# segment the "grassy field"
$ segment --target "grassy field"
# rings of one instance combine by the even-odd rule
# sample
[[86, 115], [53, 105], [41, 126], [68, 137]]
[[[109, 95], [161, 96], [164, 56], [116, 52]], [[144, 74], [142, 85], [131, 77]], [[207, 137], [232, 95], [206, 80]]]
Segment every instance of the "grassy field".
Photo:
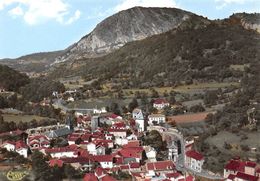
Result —
[[[179, 86], [174, 88], [172, 87], [164, 87], [156, 88], [158, 87], [153, 88], [161, 95], [162, 94], [166, 91], [169, 93], [170, 91], [174, 91], [184, 93], [199, 93], [206, 90], [213, 89], [223, 88], [231, 86], [239, 86], [239, 83], [235, 82], [231, 82], [233, 83], [204, 83], [187, 85]], [[148, 89], [123, 89], [124, 93], [128, 95], [131, 95], [131, 93], [136, 94], [134, 93], [138, 91], [140, 92], [144, 92], [149, 94], [152, 92]]]
[[240, 65], [232, 64], [234, 65], [230, 65], [230, 69], [242, 71], [246, 70], [245, 69], [245, 67], [249, 67], [249, 64]]
[[[259, 136], [260, 138], [260, 131], [253, 132], [247, 133], [242, 134], [244, 133], [237, 134], [225, 131], [221, 131], [216, 135], [212, 137], [207, 138], [206, 142], [207, 142], [211, 145], [215, 145], [217, 148], [223, 152], [227, 153], [231, 153], [234, 155], [240, 155], [241, 153], [248, 154], [250, 155], [250, 151], [248, 152], [241, 151], [240, 146], [241, 145], [247, 145], [251, 148], [255, 148], [259, 149], [260, 147]], [[224, 144], [225, 142], [232, 145], [233, 148], [229, 150], [228, 150], [224, 148]], [[247, 137], [246, 139], [242, 139], [243, 135], [246, 135]]]
[[90, 81], [86, 81], [80, 77], [73, 77], [69, 78], [63, 78], [59, 80], [62, 84], [63, 83], [66, 89], [77, 89], [83, 87], [85, 85], [92, 84], [90, 83], [94, 81], [95, 80]]
[[43, 119], [49, 119], [45, 117], [43, 117], [32, 115], [22, 115], [6, 114], [2, 114], [3, 117], [5, 121], [10, 122], [12, 121], [17, 122], [21, 122], [19, 121], [25, 122], [29, 122], [34, 119], [38, 121], [42, 120]]

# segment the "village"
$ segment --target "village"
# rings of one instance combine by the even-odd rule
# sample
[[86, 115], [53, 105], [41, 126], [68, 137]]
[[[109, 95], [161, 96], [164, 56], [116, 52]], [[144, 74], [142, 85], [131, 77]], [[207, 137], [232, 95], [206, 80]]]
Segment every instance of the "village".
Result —
[[[213, 173], [207, 170], [203, 167], [203, 163], [207, 158], [195, 149], [194, 144], [196, 137], [186, 137], [172, 124], [168, 124], [166, 117], [161, 110], [172, 105], [166, 99], [160, 98], [156, 99], [153, 103], [153, 108], [157, 110], [156, 114], [152, 113], [147, 116], [140, 108], [136, 108], [130, 113], [123, 117], [112, 112], [108, 112], [105, 108], [81, 109], [68, 109], [60, 103], [62, 100], [55, 91], [52, 95], [58, 98], [53, 104], [64, 112], [65, 118], [64, 122], [46, 126], [31, 128], [24, 131], [18, 130], [0, 134], [1, 140], [0, 144], [1, 152], [15, 152], [27, 159], [31, 160], [32, 153], [39, 152], [45, 156], [49, 167], [62, 167], [65, 165], [69, 165], [83, 174], [83, 181], [139, 180], [190, 181], [207, 179], [212, 180], [243, 181], [260, 181], [260, 166], [255, 162], [248, 160], [242, 160], [238, 157], [235, 157], [225, 164], [222, 174]], [[51, 103], [45, 99], [41, 104], [47, 106]], [[69, 97], [67, 101], [73, 101], [73, 97]], [[196, 119], [191, 115], [189, 119]], [[69, 94], [74, 94], [72, 90]]]

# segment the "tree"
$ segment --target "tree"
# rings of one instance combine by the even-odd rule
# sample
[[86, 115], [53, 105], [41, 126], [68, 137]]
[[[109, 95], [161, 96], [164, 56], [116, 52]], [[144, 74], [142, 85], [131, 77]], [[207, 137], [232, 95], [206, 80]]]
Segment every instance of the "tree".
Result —
[[0, 109], [7, 108], [8, 106], [8, 104], [5, 98], [1, 96], [0, 97]]
[[57, 179], [51, 174], [51, 170], [47, 163], [48, 160], [46, 159], [42, 153], [38, 151], [34, 151], [32, 155], [32, 169], [34, 173], [35, 177], [35, 180], [44, 181], [52, 181]]
[[118, 115], [121, 115], [120, 109], [117, 103], [113, 102], [114, 103], [111, 103], [110, 107], [110, 111]]
[[205, 95], [204, 96], [204, 102], [205, 104], [210, 106], [216, 104], [216, 102], [218, 99], [217, 91], [206, 91]]
[[152, 88], [150, 89], [151, 93], [151, 97], [154, 98], [158, 98], [159, 97], [159, 93], [154, 89]]
[[168, 100], [171, 105], [174, 105], [176, 102], [175, 96], [172, 94], [170, 94], [170, 96]]
[[164, 150], [165, 146], [165, 143], [163, 142], [161, 134], [157, 131], [155, 130], [151, 130], [153, 131], [150, 131], [146, 137], [144, 139], [144, 143], [145, 145], [149, 145], [156, 149], [158, 151]]
[[201, 105], [203, 104], [199, 104], [197, 105], [191, 106], [189, 110], [191, 112], [195, 113], [200, 112], [204, 112], [205, 110], [205, 108]]
[[74, 168], [69, 164], [66, 164], [64, 168], [64, 173], [67, 179], [68, 178], [69, 180], [73, 179], [77, 179], [78, 177], [78, 179], [82, 177], [82, 172], [81, 174], [78, 170], [74, 170], [76, 169]]
[[131, 113], [134, 109], [138, 107], [138, 102], [136, 98], [133, 98], [131, 102], [129, 103], [128, 108]]

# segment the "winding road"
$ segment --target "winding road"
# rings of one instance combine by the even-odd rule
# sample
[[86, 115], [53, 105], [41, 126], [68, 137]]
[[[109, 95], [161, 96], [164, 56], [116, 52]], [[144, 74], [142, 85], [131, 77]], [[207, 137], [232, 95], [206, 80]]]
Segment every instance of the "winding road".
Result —
[[185, 164], [185, 155], [186, 157], [185, 150], [185, 140], [182, 134], [178, 130], [173, 128], [167, 124], [166, 123], [164, 127], [160, 126], [155, 126], [149, 127], [149, 130], [156, 130], [162, 134], [163, 135], [167, 135], [173, 138], [170, 140], [173, 140], [175, 143], [176, 138], [180, 141], [181, 145], [181, 152], [178, 156], [178, 158], [176, 162], [176, 168], [178, 171], [185, 172], [185, 171], [193, 174], [194, 175], [202, 177], [209, 179], [216, 180], [221, 180], [225, 179], [221, 176], [219, 175], [213, 175], [208, 172], [209, 171], [203, 170], [201, 172], [197, 172], [190, 168]]

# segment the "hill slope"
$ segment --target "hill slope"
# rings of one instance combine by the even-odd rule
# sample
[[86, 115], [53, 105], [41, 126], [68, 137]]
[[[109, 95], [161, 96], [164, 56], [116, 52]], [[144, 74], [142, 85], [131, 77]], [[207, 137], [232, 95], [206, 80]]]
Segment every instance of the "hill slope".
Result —
[[36, 53], [24, 56], [14, 59], [4, 59], [0, 60], [0, 64], [6, 65], [22, 72], [40, 72], [44, 71], [49, 68], [51, 64], [55, 61], [56, 57], [62, 55], [63, 51], [53, 51], [55, 52], [50, 52]]
[[182, 23], [179, 28], [170, 31], [163, 34], [157, 35], [143, 40], [130, 43], [119, 49], [119, 50], [102, 57], [89, 59], [84, 59], [80, 61], [76, 61], [70, 65], [66, 64], [56, 70], [52, 76], [81, 75], [88, 80], [99, 79], [101, 83], [116, 83], [124, 88], [135, 87], [166, 86], [176, 85], [181, 81], [188, 83], [195, 81], [203, 82], [208, 81], [238, 81], [243, 75], [243, 71], [232, 68], [232, 65], [239, 65], [243, 67], [252, 62], [259, 61], [260, 35], [254, 31], [244, 29], [241, 25], [230, 24], [229, 21], [213, 23], [203, 21], [199, 18], [195, 16], [189, 21]]
[[16, 91], [22, 86], [23, 86], [29, 82], [29, 78], [24, 74], [22, 74], [12, 69], [7, 66], [3, 65], [0, 65], [0, 88], [3, 88], [10, 91]]

